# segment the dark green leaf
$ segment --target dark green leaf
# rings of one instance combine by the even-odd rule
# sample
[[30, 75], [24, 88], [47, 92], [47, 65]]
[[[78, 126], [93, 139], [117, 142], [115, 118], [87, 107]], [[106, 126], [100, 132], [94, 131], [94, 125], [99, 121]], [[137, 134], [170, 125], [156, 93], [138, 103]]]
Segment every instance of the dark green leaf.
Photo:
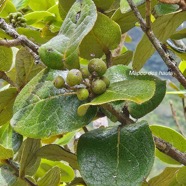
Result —
[[90, 108], [87, 114], [83, 117], [78, 116], [77, 109], [81, 104], [85, 103], [77, 99], [76, 93], [65, 89], [59, 89], [55, 88], [53, 84], [53, 80], [59, 75], [66, 76], [67, 72], [52, 70], [46, 69], [42, 71], [25, 86], [19, 94], [15, 102], [14, 107], [14, 115], [11, 121], [12, 125], [17, 132], [25, 136], [33, 138], [46, 138], [50, 136], [72, 131], [82, 127], [88, 124], [96, 114], [96, 108]]
[[49, 144], [51, 145], [47, 145], [40, 148], [37, 152], [37, 156], [41, 158], [43, 158], [54, 161], [65, 161], [69, 163], [69, 165], [75, 169], [78, 169], [77, 162], [77, 157], [73, 154], [67, 151], [58, 145], [54, 144]]
[[39, 179], [38, 183], [37, 181], [38, 186], [52, 186], [50, 185], [54, 186], [58, 186], [60, 182], [60, 168], [56, 166], [56, 167], [51, 168], [41, 179]]
[[[186, 20], [186, 11], [172, 14], [168, 14], [157, 18], [153, 24], [152, 25], [152, 29], [155, 35], [160, 41], [164, 43], [176, 30], [178, 26], [180, 26], [181, 23]], [[155, 48], [154, 48], [149, 40], [146, 35], [144, 35], [137, 47], [135, 52], [134, 55], [133, 62], [133, 66], [134, 70], [138, 71], [143, 67], [146, 62], [151, 56], [155, 51]], [[140, 54], [144, 53], [143, 54], [143, 55]]]
[[12, 0], [12, 1], [15, 6], [17, 10], [19, 10], [26, 7], [28, 4], [30, 0]]
[[78, 157], [78, 161], [80, 168], [80, 172], [87, 185], [94, 186], [108, 186], [112, 185], [117, 186], [128, 186], [135, 185], [139, 185], [148, 174], [152, 167], [154, 159], [154, 152], [155, 148], [151, 133], [147, 123], [145, 121], [141, 121], [141, 122], [131, 125], [124, 127], [112, 127], [105, 129], [98, 129], [84, 134], [79, 138], [77, 153]]
[[95, 23], [97, 17], [97, 13], [96, 8], [92, 0], [83, 0], [82, 2], [80, 1], [76, 1], [71, 8], [68, 13], [63, 23], [59, 33], [58, 35], [39, 48], [39, 52], [41, 59], [44, 63], [46, 65], [51, 68], [56, 69], [60, 69], [64, 68], [64, 66], [70, 69], [75, 68], [79, 68], [79, 64], [78, 49], [79, 45], [83, 39], [90, 31]]
[[120, 42], [121, 38], [121, 31], [119, 25], [118, 25], [112, 20], [103, 14], [99, 13], [98, 12], [98, 17], [94, 26], [90, 33], [85, 37], [81, 43], [80, 48], [80, 56], [87, 59], [98, 58], [100, 58], [104, 53], [108, 53], [110, 49], [111, 50], [116, 48]]

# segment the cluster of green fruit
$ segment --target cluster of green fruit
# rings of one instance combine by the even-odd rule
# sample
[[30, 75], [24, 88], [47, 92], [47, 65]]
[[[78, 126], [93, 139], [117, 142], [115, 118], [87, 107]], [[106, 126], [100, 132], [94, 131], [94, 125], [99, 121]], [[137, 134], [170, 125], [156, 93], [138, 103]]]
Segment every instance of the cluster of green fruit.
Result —
[[22, 13], [18, 12], [14, 13], [10, 13], [8, 17], [9, 21], [12, 25], [14, 28], [19, 27], [26, 27], [26, 20], [23, 16]]
[[89, 62], [88, 67], [83, 67], [79, 70], [77, 69], [73, 69], [68, 72], [66, 79], [66, 84], [64, 78], [60, 76], [57, 76], [54, 81], [54, 86], [57, 88], [63, 88], [73, 87], [80, 84], [84, 84], [85, 88], [77, 88], [76, 91], [77, 96], [80, 101], [85, 100], [89, 98], [90, 97], [94, 97], [94, 95], [99, 95], [105, 92], [106, 90], [109, 86], [110, 82], [104, 75], [107, 69], [107, 67], [104, 61], [100, 59], [94, 58], [96, 59], [93, 59]]

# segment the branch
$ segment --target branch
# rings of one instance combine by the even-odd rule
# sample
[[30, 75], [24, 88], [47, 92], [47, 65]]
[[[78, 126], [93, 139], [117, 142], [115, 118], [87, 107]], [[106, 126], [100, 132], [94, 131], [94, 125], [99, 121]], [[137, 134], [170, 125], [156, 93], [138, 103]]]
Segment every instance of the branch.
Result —
[[11, 40], [3, 39], [5, 40], [0, 40], [0, 45], [2, 46], [11, 47], [19, 45], [21, 45], [21, 41], [19, 39], [15, 39]]
[[[15, 176], [19, 177], [19, 168], [15, 165], [13, 161], [9, 159], [10, 160], [5, 160], [5, 163], [12, 168], [15, 172]], [[37, 186], [35, 184], [28, 179], [26, 178], [22, 178], [31, 186]]]
[[38, 54], [38, 50], [39, 46], [34, 43], [27, 38], [26, 36], [20, 35], [8, 24], [3, 20], [5, 19], [0, 18], [0, 28], [3, 30], [9, 35], [16, 40], [11, 41], [14, 42], [14, 43], [19, 41], [21, 45], [22, 44], [24, 46], [26, 46], [30, 48], [31, 50], [37, 54]]
[[2, 79], [11, 85], [15, 87], [17, 87], [17, 85], [8, 77], [4, 71], [0, 71], [0, 79]]
[[162, 45], [158, 39], [155, 36], [152, 30], [149, 29], [146, 23], [135, 5], [132, 0], [127, 0], [130, 6], [138, 20], [142, 29], [149, 39], [152, 44], [159, 54], [169, 69], [171, 69], [173, 73], [175, 78], [181, 83], [184, 88], [186, 88], [186, 79], [175, 64], [170, 57], [168, 53], [166, 53], [162, 46]]
[[[186, 165], [186, 153], [184, 153], [180, 151], [167, 142], [155, 136], [153, 136], [156, 147], [159, 150], [165, 154], [169, 156], [174, 159], [180, 163], [184, 165]], [[124, 125], [135, 123], [133, 120], [126, 116], [124, 114], [117, 111], [110, 105], [109, 104], [105, 104], [101, 106], [105, 109], [106, 109], [112, 114], [116, 117], [123, 127]]]
[[154, 137], [154, 141], [157, 149], [167, 155], [174, 159], [180, 163], [184, 165], [186, 165], [186, 153], [181, 152], [177, 149], [174, 147], [169, 143], [155, 136]]

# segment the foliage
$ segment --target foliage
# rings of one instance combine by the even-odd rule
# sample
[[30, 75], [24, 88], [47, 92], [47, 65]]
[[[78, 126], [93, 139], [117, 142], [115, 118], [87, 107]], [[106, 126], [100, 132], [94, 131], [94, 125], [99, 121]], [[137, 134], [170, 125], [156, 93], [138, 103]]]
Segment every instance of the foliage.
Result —
[[[144, 35], [134, 52], [129, 50], [124, 44], [129, 37], [127, 32], [138, 24], [135, 16], [126, 0], [67, 0], [39, 0], [5, 0], [0, 2], [0, 16], [20, 34], [25, 36], [39, 46], [38, 52], [33, 52], [29, 47], [17, 45], [9, 47], [0, 45], [0, 78], [4, 79], [0, 92], [0, 185], [7, 186], [25, 186], [29, 185], [48, 186], [82, 185], [99, 186], [127, 186], [146, 185], [147, 179], [154, 163], [155, 156], [168, 164], [176, 164], [177, 167], [167, 167], [161, 174], [148, 180], [149, 185], [186, 185], [185, 175], [186, 171], [185, 165], [181, 167], [179, 162], [156, 149], [153, 139], [153, 135], [165, 140], [183, 153], [186, 149], [185, 137], [171, 128], [158, 125], [149, 126], [147, 120], [134, 121], [130, 118], [139, 119], [151, 112], [162, 102], [166, 93], [166, 81], [149, 73], [136, 73], [140, 70], [155, 51], [148, 37]], [[186, 29], [176, 31], [180, 24], [186, 20], [186, 11], [177, 11], [177, 5], [159, 4], [156, 0], [152, 0], [152, 29], [159, 40], [165, 45], [166, 39], [185, 39]], [[90, 124], [106, 115], [110, 123], [108, 127], [101, 126], [97, 130]], [[170, 93], [185, 99], [185, 91], [171, 83], [171, 87], [175, 90]], [[186, 66], [184, 59], [186, 54], [182, 54], [180, 58], [181, 62], [178, 67], [185, 77]], [[143, 17], [145, 16], [145, 2], [140, 0], [135, 1]], [[12, 39], [6, 30], [0, 29], [0, 41]], [[71, 80], [66, 79], [72, 71], [76, 72]], [[90, 68], [90, 61], [95, 61], [96, 66]], [[101, 87], [93, 87], [97, 82], [101, 82]], [[173, 49], [166, 48], [170, 51], [177, 55]], [[37, 65], [38, 54], [41, 60]], [[1, 73], [5, 74], [6, 78], [1, 77]], [[80, 95], [83, 91], [87, 95]], [[103, 63], [104, 69], [99, 64]], [[63, 81], [59, 84], [58, 80]]]

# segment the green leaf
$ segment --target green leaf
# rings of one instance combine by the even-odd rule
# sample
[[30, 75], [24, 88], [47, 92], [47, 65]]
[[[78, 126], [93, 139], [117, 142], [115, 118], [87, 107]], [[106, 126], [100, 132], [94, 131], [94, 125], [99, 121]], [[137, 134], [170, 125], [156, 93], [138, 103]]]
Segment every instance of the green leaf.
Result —
[[9, 123], [5, 125], [3, 125], [0, 129], [0, 144], [4, 147], [8, 149], [10, 149], [14, 151], [15, 152], [17, 152], [20, 147], [22, 143], [23, 137], [15, 132], [14, 130], [13, 132], [11, 125], [10, 127]]
[[[131, 10], [123, 14], [121, 11], [120, 7], [113, 15], [112, 18], [116, 23], [118, 23], [121, 28], [122, 33], [125, 33], [126, 32], [135, 26], [136, 22], [138, 21], [136, 17], [133, 12], [132, 10], [131, 12]], [[143, 17], [145, 16], [145, 3], [144, 3], [140, 5], [139, 4], [138, 9]], [[153, 10], [154, 5], [158, 2], [156, 0], [152, 0], [151, 3], [151, 7]]]
[[1, 117], [0, 121], [0, 125], [2, 125], [8, 122], [11, 118], [13, 114], [13, 106], [15, 99], [17, 95], [17, 89], [15, 88], [9, 88], [1, 91], [0, 89], [0, 119]]
[[148, 185], [153, 186], [170, 186], [170, 182], [171, 184], [175, 178], [176, 175], [179, 169], [180, 168], [174, 167], [167, 167], [162, 173], [155, 177], [154, 177], [148, 181]]
[[35, 63], [35, 59], [34, 59], [32, 54], [25, 48], [23, 47], [17, 52], [16, 57], [16, 62], [15, 66], [16, 70], [16, 81], [17, 85], [21, 88], [25, 86], [29, 81], [39, 73], [43, 68], [42, 66], [38, 64], [37, 66]]
[[177, 40], [186, 38], [186, 28], [184, 29], [183, 29], [174, 33], [171, 37], [171, 39]]
[[0, 13], [0, 17], [5, 18], [11, 13], [16, 12], [17, 12], [17, 11], [14, 5], [11, 1], [8, 1], [4, 4], [2, 5], [5, 5], [3, 9]]
[[122, 185], [128, 186], [135, 185], [139, 185], [143, 180], [149, 173], [152, 167], [154, 159], [154, 152], [155, 148], [151, 132], [146, 121], [141, 121], [141, 122], [123, 127], [117, 126], [104, 129], [103, 128], [91, 131], [84, 134], [79, 138], [77, 153], [78, 157], [78, 161], [80, 168], [80, 172], [83, 178], [87, 185], [94, 186], [111, 185], [124, 186]]
[[[180, 13], [169, 14], [159, 17], [158, 17], [152, 25], [152, 29], [156, 37], [163, 43], [175, 32], [178, 26], [180, 26], [181, 23], [186, 20], [186, 12], [178, 12]], [[133, 69], [137, 71], [138, 71], [143, 67], [146, 62], [151, 56], [155, 51], [154, 47], [153, 46], [149, 40], [146, 35], [144, 35], [137, 47], [135, 53], [134, 52], [133, 65]], [[143, 55], [140, 54], [144, 53], [143, 54]]]
[[6, 148], [0, 144], [0, 153], [1, 151], [0, 156], [0, 160], [12, 158], [14, 154], [12, 149]]
[[96, 8], [92, 0], [85, 0], [81, 1], [76, 1], [71, 8], [68, 13], [63, 23], [59, 33], [58, 35], [39, 48], [39, 54], [44, 64], [51, 68], [56, 69], [60, 69], [64, 68], [64, 66], [69, 69], [75, 68], [79, 68], [79, 64], [78, 49], [79, 45], [83, 39], [90, 31], [93, 27], [97, 18], [97, 13]]
[[[186, 150], [186, 141], [184, 137], [179, 133], [172, 129], [171, 128], [159, 125], [151, 125], [150, 128], [152, 132], [155, 136], [159, 137], [164, 140], [167, 141], [173, 146], [182, 152], [185, 152]], [[164, 162], [171, 164], [180, 164], [180, 163], [168, 156], [158, 150], [156, 152], [156, 156], [161, 160]]]
[[16, 182], [15, 182], [10, 186], [30, 186], [30, 184], [24, 180], [20, 178], [17, 178]]
[[185, 178], [186, 172], [186, 166], [182, 167], [181, 167], [177, 173], [176, 178], [176, 179], [178, 182], [179, 183], [183, 185], [185, 185], [186, 183], [186, 176]]
[[59, 134], [72, 131], [82, 127], [88, 124], [96, 114], [96, 108], [90, 108], [87, 114], [83, 117], [78, 116], [77, 112], [77, 108], [84, 102], [78, 100], [75, 92], [72, 92], [65, 89], [58, 89], [53, 86], [53, 81], [59, 74], [65, 78], [67, 73], [66, 71], [59, 71], [46, 69], [42, 71], [25, 86], [19, 94], [15, 102], [14, 107], [14, 114], [11, 123], [14, 129], [19, 133], [25, 136], [33, 138], [45, 138]]
[[[136, 74], [127, 67], [123, 65], [118, 65], [112, 67], [108, 69], [105, 75], [110, 81], [110, 85], [106, 92], [92, 100], [92, 102], [82, 105], [77, 109], [80, 114], [82, 110], [86, 107], [90, 105], [100, 105], [102, 104], [120, 100], [128, 100], [128, 108], [131, 115], [136, 118], [139, 118], [145, 115], [157, 107], [161, 102], [164, 97], [166, 90], [166, 82], [161, 80], [158, 78], [154, 76], [146, 74], [147, 75], [141, 74]], [[133, 101], [134, 102], [129, 102], [129, 101]]]
[[[120, 7], [121, 13], [125, 13], [131, 10], [131, 9], [127, 1], [125, 0], [121, 0], [120, 3]], [[136, 6], [138, 6], [142, 4], [144, 4], [145, 1], [143, 0], [136, 0], [132, 1], [134, 2]]]
[[77, 157], [73, 154], [67, 151], [58, 145], [54, 144], [49, 144], [51, 145], [47, 145], [40, 148], [37, 152], [37, 156], [41, 158], [43, 158], [54, 161], [65, 161], [69, 163], [69, 165], [75, 169], [78, 169], [77, 162]]
[[0, 0], [0, 6], [1, 4], [0, 9], [0, 13], [1, 13], [6, 5], [6, 4], [8, 0]]
[[23, 145], [21, 153], [20, 167], [19, 172], [19, 176], [22, 177], [26, 175], [30, 175], [32, 176], [36, 171], [39, 166], [40, 160], [40, 158], [37, 158], [36, 153], [38, 149], [39, 149], [41, 145], [40, 140], [33, 139], [29, 138], [27, 138], [23, 143]]
[[26, 7], [28, 4], [30, 0], [12, 0], [12, 1], [15, 6], [17, 10], [19, 10]]
[[33, 176], [37, 178], [37, 179], [43, 177], [46, 173], [48, 171], [53, 167], [58, 167], [60, 168], [60, 172], [61, 176], [60, 178], [61, 182], [71, 182], [74, 178], [75, 177], [74, 170], [72, 168], [65, 164], [61, 162], [56, 162], [47, 160], [43, 160], [42, 158], [40, 166], [37, 171], [35, 175]]
[[38, 186], [52, 186], [50, 185], [54, 186], [58, 186], [60, 182], [60, 168], [58, 167], [54, 167], [48, 171], [41, 179], [39, 179], [38, 183], [37, 181]]
[[178, 10], [179, 9], [179, 5], [175, 4], [169, 4], [161, 3], [157, 3], [159, 4], [155, 5], [154, 9], [156, 17], [157, 16], [163, 16], [161, 15], [172, 13]]
[[44, 22], [47, 20], [47, 21], [51, 20], [50, 21], [54, 19], [55, 18], [55, 14], [51, 13], [47, 11], [35, 11], [30, 13], [29, 13], [25, 15], [24, 16], [25, 20], [26, 18], [26, 22], [28, 25], [32, 25], [33, 24], [41, 21]]
[[85, 37], [81, 43], [80, 48], [80, 56], [87, 59], [98, 58], [102, 57], [103, 54], [109, 52], [109, 50], [115, 49], [118, 45], [120, 43], [121, 37], [121, 31], [119, 25], [117, 24], [112, 20], [103, 14], [99, 13], [98, 12], [98, 17], [94, 26], [90, 33]]
[[74, 132], [69, 132], [63, 135], [63, 137], [57, 140], [55, 143], [59, 145], [63, 146], [70, 142], [71, 138], [72, 140], [75, 135], [77, 131], [72, 131]]
[[8, 71], [10, 68], [12, 64], [13, 57], [13, 53], [11, 48], [0, 46], [0, 70], [3, 71]]
[[122, 64], [123, 65], [127, 65], [131, 62], [133, 55], [133, 51], [126, 51], [126, 52], [116, 57], [113, 57], [112, 61], [113, 65], [117, 65]]
[[181, 61], [179, 64], [179, 69], [186, 78], [186, 61]]
[[54, 4], [55, 6], [56, 0], [52, 0], [48, 1], [49, 0], [40, 0], [38, 4], [38, 1], [30, 0], [29, 4], [30, 8], [34, 11], [39, 11], [46, 10], [53, 6]]

